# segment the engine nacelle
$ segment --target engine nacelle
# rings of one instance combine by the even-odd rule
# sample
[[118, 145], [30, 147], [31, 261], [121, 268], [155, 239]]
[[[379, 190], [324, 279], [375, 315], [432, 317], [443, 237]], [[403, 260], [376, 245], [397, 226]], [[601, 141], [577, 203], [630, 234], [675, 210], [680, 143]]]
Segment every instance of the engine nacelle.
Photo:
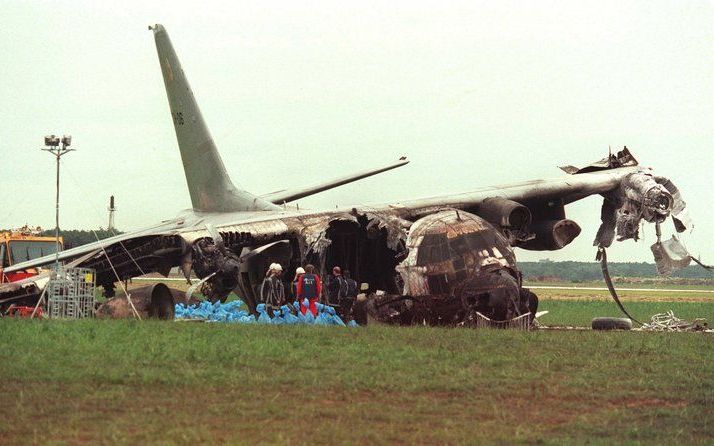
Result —
[[478, 215], [487, 221], [502, 228], [519, 229], [524, 228], [530, 224], [532, 219], [530, 210], [525, 206], [517, 202], [500, 197], [493, 197], [485, 199], [478, 209]]
[[557, 250], [566, 246], [580, 234], [581, 230], [580, 226], [574, 221], [569, 219], [563, 219], [559, 220], [553, 220], [537, 221], [530, 226], [529, 231], [536, 237], [518, 245], [518, 247], [529, 250], [542, 251], [553, 250]]

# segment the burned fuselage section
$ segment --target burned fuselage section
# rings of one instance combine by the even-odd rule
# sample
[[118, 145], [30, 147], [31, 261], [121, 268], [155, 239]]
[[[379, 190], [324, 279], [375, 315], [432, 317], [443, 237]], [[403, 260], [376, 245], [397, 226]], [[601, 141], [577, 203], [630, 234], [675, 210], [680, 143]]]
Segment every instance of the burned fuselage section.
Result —
[[378, 319], [400, 324], [454, 325], [474, 322], [477, 312], [495, 320], [507, 320], [529, 312], [535, 314], [537, 301], [528, 301], [528, 294], [521, 291], [520, 275], [516, 266], [515, 256], [507, 238], [492, 225], [481, 217], [464, 211], [449, 209], [420, 218], [411, 227], [406, 244], [409, 254], [396, 268], [402, 277], [404, 288], [400, 296], [380, 295], [367, 304], [368, 311]]
[[203, 279], [202, 292], [213, 300], [225, 298], [233, 286], [241, 297], [253, 308], [259, 300], [259, 288], [269, 264], [277, 262], [284, 266], [286, 284], [292, 281], [294, 269], [311, 262], [324, 277], [335, 265], [351, 272], [353, 277], [368, 287], [366, 291], [370, 301], [367, 306], [371, 315], [381, 321], [402, 324], [424, 323], [431, 324], [457, 324], [469, 322], [477, 311], [495, 320], [506, 320], [535, 310], [536, 302], [523, 292], [513, 250], [506, 235], [495, 226], [477, 215], [459, 209], [446, 209], [411, 220], [393, 213], [353, 209], [349, 212], [287, 217], [269, 226], [254, 225], [251, 230], [231, 231], [232, 227], [224, 227], [217, 233], [209, 229], [186, 235], [191, 247], [182, 262], [190, 261], [197, 276]]

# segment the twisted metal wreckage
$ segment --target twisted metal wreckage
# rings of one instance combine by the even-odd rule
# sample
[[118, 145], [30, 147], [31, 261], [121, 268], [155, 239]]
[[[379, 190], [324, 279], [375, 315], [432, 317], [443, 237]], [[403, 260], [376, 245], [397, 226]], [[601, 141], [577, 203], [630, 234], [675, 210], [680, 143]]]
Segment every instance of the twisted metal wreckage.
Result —
[[[258, 300], [258, 289], [269, 263], [279, 262], [290, 272], [307, 262], [315, 264], [323, 274], [336, 264], [352, 271], [355, 278], [381, 293], [371, 293], [365, 307], [378, 320], [401, 324], [472, 324], [477, 313], [495, 321], [506, 321], [526, 315], [531, 321], [537, 309], [538, 297], [523, 286], [513, 247], [534, 250], [556, 250], [565, 247], [582, 231], [577, 223], [565, 217], [565, 205], [597, 193], [603, 196], [602, 222], [594, 244], [603, 249], [616, 240], [638, 239], [639, 224], [644, 220], [659, 225], [671, 214], [678, 233], [690, 226], [681, 194], [669, 179], [655, 175], [650, 169], [641, 167], [627, 149], [584, 168], [564, 167], [565, 177], [482, 188], [466, 193], [373, 206], [362, 205], [327, 211], [310, 211], [287, 205], [298, 199], [406, 164], [407, 160], [309, 187], [257, 196], [235, 186], [227, 174], [167, 34], [162, 25], [154, 25], [153, 30], [193, 208], [158, 225], [62, 252], [60, 258], [77, 266], [96, 269], [97, 283], [103, 286], [106, 296], [114, 296], [115, 284], [153, 271], [167, 275], [172, 267], [180, 267], [188, 280], [192, 271], [200, 280], [201, 292], [213, 301], [225, 299], [234, 289], [253, 310]], [[691, 258], [675, 239], [656, 243], [653, 249], [662, 272], [684, 265]], [[155, 307], [174, 305], [169, 292], [151, 290], [137, 306], [152, 314], [170, 314]], [[0, 286], [0, 303], [20, 290], [41, 290], [40, 276], [23, 284]], [[55, 258], [45, 257], [11, 267], [16, 270], [48, 265]]]

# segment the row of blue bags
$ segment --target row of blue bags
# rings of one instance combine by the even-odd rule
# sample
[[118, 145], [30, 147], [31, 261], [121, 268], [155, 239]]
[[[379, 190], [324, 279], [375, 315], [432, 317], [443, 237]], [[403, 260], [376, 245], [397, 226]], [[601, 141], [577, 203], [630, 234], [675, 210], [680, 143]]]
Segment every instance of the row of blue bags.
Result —
[[256, 309], [258, 313], [257, 317], [249, 312], [242, 300], [237, 300], [226, 303], [203, 301], [197, 304], [188, 306], [181, 303], [175, 305], [175, 319], [186, 319], [203, 320], [211, 322], [219, 322], [253, 324], [292, 325], [329, 325], [358, 327], [354, 320], [345, 325], [333, 307], [317, 303], [318, 316], [314, 316], [309, 311], [303, 316], [300, 311], [295, 311], [288, 305], [283, 305], [278, 309], [274, 309], [272, 318], [266, 308], [265, 304], [258, 304]]

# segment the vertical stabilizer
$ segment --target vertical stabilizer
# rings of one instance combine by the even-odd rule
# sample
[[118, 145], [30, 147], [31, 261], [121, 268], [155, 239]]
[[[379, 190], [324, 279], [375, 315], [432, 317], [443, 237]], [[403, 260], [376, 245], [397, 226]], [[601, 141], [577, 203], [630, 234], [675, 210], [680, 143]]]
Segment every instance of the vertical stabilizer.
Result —
[[149, 28], [153, 30], [158, 54], [182, 160], [185, 174], [194, 210], [210, 212], [229, 212], [279, 209], [279, 207], [254, 195], [234, 185], [228, 175], [185, 76], [165, 28], [158, 24]]

